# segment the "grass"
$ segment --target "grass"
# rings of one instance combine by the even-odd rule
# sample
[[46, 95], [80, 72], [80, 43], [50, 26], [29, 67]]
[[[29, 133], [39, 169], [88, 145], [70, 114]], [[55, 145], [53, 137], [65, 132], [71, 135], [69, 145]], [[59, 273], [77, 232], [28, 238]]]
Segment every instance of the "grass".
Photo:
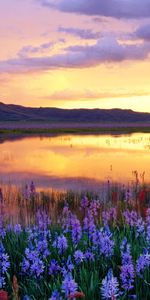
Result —
[[[109, 299], [116, 299], [125, 300], [132, 299], [131, 295], [136, 295], [137, 300], [150, 300], [150, 269], [146, 267], [141, 278], [135, 271], [133, 288], [127, 290], [123, 288], [123, 284], [120, 276], [121, 272], [122, 258], [120, 248], [125, 236], [130, 247], [132, 260], [134, 269], [136, 270], [137, 261], [145, 247], [149, 252], [149, 243], [147, 239], [148, 221], [146, 223], [146, 210], [150, 206], [149, 191], [149, 186], [142, 185], [138, 186], [135, 182], [131, 189], [131, 194], [128, 200], [126, 195], [127, 189], [123, 190], [121, 186], [112, 186], [108, 188], [105, 200], [98, 195], [87, 192], [87, 197], [85, 202], [81, 200], [86, 195], [70, 192], [72, 191], [58, 193], [53, 191], [49, 192], [42, 192], [30, 194], [28, 200], [24, 195], [20, 189], [10, 186], [4, 189], [4, 201], [0, 209], [5, 210], [5, 218], [1, 218], [1, 241], [9, 258], [10, 266], [5, 274], [6, 284], [1, 287], [6, 291], [13, 300], [24, 299], [25, 295], [34, 300], [39, 299], [46, 300], [50, 299], [53, 291], [57, 289], [61, 293], [61, 297], [55, 299], [71, 299], [63, 292], [62, 285], [66, 275], [62, 272], [68, 265], [68, 259], [71, 259], [70, 264], [74, 264], [71, 273], [72, 279], [77, 283], [79, 292], [81, 292], [85, 295], [84, 299], [89, 300], [93, 300], [102, 299], [101, 289], [102, 285], [102, 281], [106, 276], [109, 270], [113, 269], [113, 275], [118, 279], [120, 294], [119, 298], [114, 297]], [[27, 248], [34, 258], [34, 251], [37, 251], [38, 259], [45, 266], [40, 275], [33, 271], [34, 259], [29, 259], [25, 253]], [[102, 234], [98, 248], [98, 240], [95, 244], [90, 231], [84, 227], [85, 222], [83, 218], [91, 216], [86, 225], [94, 224], [97, 233]], [[93, 253], [94, 259], [89, 260], [83, 259], [79, 264], [75, 260], [75, 251], [80, 250], [84, 255], [88, 249]], [[54, 243], [60, 235], [64, 235], [67, 240], [67, 248], [60, 253], [57, 247], [58, 243]], [[137, 213], [137, 219], [131, 226], [126, 220], [123, 213], [126, 211]], [[73, 238], [73, 232], [77, 227], [77, 225], [71, 225], [74, 219], [83, 231], [77, 243]], [[102, 249], [102, 244], [103, 234], [106, 235], [105, 248], [113, 240], [113, 245], [111, 254], [107, 255]], [[56, 260], [60, 268], [58, 272], [54, 273], [49, 273], [49, 268], [53, 259]], [[142, 216], [144, 224], [144, 231], [138, 234], [138, 220]], [[25, 258], [29, 263], [27, 270], [23, 271], [22, 264]], [[18, 231], [15, 226], [16, 223], [22, 223]], [[108, 213], [109, 217], [107, 221], [103, 212]], [[48, 249], [49, 253], [45, 254], [44, 249]], [[15, 207], [15, 214], [10, 215]], [[47, 243], [46, 248], [42, 248], [46, 241]], [[110, 212], [113, 207], [115, 215]], [[48, 223], [48, 216], [51, 220], [51, 224]], [[43, 243], [39, 248], [39, 242]], [[0, 252], [0, 264], [1, 262], [1, 250]], [[4, 229], [5, 235], [2, 235]], [[11, 227], [7, 225], [11, 223]]]

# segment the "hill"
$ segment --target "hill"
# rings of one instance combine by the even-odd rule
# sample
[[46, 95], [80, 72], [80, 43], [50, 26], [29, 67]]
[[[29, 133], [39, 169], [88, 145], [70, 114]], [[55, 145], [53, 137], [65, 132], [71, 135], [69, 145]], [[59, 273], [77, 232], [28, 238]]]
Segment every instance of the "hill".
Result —
[[126, 123], [131, 122], [150, 122], [150, 113], [146, 113], [136, 112], [131, 110], [115, 109], [70, 109], [48, 108], [38, 108], [26, 107], [18, 105], [8, 104], [9, 105], [0, 102], [0, 122], [11, 121], [40, 121], [53, 122], [77, 122], [81, 123], [86, 122], [90, 123], [103, 122], [107, 123], [108, 122], [124, 122]]

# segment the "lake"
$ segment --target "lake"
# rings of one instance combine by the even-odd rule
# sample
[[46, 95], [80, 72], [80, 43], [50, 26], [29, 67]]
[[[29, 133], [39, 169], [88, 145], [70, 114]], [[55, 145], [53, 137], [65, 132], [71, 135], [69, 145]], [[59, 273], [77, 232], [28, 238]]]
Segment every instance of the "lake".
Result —
[[105, 183], [109, 180], [110, 182], [131, 183], [135, 180], [134, 171], [138, 171], [139, 180], [149, 182], [150, 176], [150, 133], [135, 133], [130, 135], [109, 135], [105, 134], [97, 135], [70, 135], [39, 137], [26, 137], [21, 139], [10, 141], [4, 141], [0, 145], [0, 184], [10, 183], [19, 185], [29, 183], [33, 180], [38, 188], [43, 189], [54, 189], [63, 190], [70, 189], [75, 190], [98, 189], [101, 183]]

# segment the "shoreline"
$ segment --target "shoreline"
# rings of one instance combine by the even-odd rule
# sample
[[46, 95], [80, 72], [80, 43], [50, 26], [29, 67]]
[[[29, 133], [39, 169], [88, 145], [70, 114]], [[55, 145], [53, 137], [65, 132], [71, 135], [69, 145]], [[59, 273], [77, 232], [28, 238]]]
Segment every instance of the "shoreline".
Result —
[[76, 134], [107, 134], [105, 133], [112, 134], [129, 134], [137, 132], [150, 133], [150, 123], [146, 122], [146, 123], [141, 122], [133, 123], [117, 123], [113, 122], [109, 123], [88, 123], [58, 122], [21, 122], [11, 122], [0, 122], [0, 137], [8, 136], [31, 135], [43, 135]]

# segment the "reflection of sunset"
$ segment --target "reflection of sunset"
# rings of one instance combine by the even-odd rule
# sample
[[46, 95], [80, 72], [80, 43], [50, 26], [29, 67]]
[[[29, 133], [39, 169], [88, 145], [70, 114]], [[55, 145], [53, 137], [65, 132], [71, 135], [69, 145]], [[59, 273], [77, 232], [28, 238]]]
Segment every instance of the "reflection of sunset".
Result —
[[6, 142], [0, 145], [0, 160], [1, 170], [0, 175], [1, 179], [5, 174], [24, 174], [22, 173], [35, 174], [38, 176], [46, 176], [62, 178], [85, 178], [99, 180], [105, 180], [109, 178], [116, 181], [123, 180], [133, 180], [132, 171], [136, 169], [139, 173], [146, 172], [146, 178], [148, 181], [150, 174], [150, 157], [149, 152], [150, 138], [150, 134], [139, 134], [141, 133], [130, 136], [120, 136], [116, 137], [107, 135], [93, 136], [72, 136], [46, 137], [41, 139], [36, 137], [19, 140], [15, 142]]

